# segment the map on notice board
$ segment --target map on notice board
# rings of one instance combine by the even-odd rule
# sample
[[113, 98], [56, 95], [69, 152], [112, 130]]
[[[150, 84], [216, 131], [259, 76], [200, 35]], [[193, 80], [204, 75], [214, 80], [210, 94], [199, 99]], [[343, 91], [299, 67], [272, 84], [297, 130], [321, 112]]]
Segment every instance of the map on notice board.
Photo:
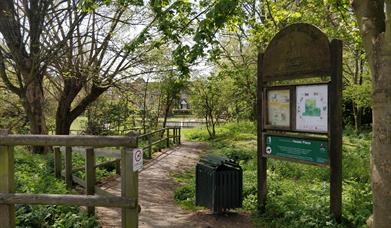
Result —
[[290, 92], [287, 88], [287, 90], [272, 90], [268, 91], [267, 97], [268, 105], [268, 124], [273, 125], [271, 126], [285, 127], [289, 127], [290, 125]]
[[328, 128], [328, 85], [313, 85], [309, 86], [296, 86], [296, 130], [307, 131], [323, 132], [327, 132]]

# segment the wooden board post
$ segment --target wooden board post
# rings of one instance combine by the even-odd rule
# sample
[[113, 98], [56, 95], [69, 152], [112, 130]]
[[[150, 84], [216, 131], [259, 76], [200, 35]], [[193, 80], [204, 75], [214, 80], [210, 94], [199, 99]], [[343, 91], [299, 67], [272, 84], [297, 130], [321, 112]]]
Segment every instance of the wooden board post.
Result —
[[71, 189], [72, 187], [72, 147], [66, 147], [65, 150], [65, 182], [68, 189]]
[[342, 214], [342, 131], [343, 131], [341, 122], [342, 118], [342, 99], [341, 101], [342, 93], [342, 41], [338, 40], [332, 40], [330, 45], [331, 53], [331, 63], [332, 67], [331, 72], [331, 83], [330, 88], [332, 96], [330, 96], [330, 105], [332, 116], [329, 117], [334, 119], [329, 122], [330, 129], [329, 133], [330, 143], [330, 211], [338, 222], [341, 222]]
[[258, 54], [258, 61], [257, 84], [257, 133], [258, 131], [257, 138], [257, 164], [258, 164], [257, 168], [258, 180], [257, 184], [258, 188], [258, 209], [261, 213], [265, 213], [266, 198], [267, 194], [267, 158], [262, 155], [263, 142], [262, 138], [262, 134], [259, 133], [264, 131], [263, 126], [262, 104], [263, 106], [262, 99], [262, 82], [263, 58], [263, 54]]
[[[95, 194], [96, 174], [95, 164], [96, 162], [95, 157], [95, 153], [93, 148], [87, 148], [86, 151], [85, 161], [86, 183], [86, 195], [93, 195]], [[92, 216], [95, 215], [95, 207], [87, 207], [87, 211], [88, 215]]]
[[[15, 191], [14, 176], [14, 152], [12, 146], [0, 146], [0, 193], [12, 193]], [[6, 228], [11, 228], [15, 227], [15, 205], [11, 204], [0, 204], [0, 226]], [[9, 131], [7, 130], [0, 130], [0, 135], [8, 135]]]
[[61, 161], [61, 152], [60, 147], [55, 147], [54, 150], [54, 174], [56, 178], [60, 179], [61, 177], [62, 164]]
[[330, 169], [330, 212], [337, 222], [341, 222], [342, 212], [342, 41], [338, 40], [329, 41], [328, 37], [321, 31], [313, 25], [302, 23], [290, 25], [278, 32], [270, 42], [264, 53], [260, 53], [258, 57], [257, 112], [258, 188], [258, 207], [261, 212], [265, 211], [267, 191], [267, 158], [283, 160], [321, 166]]
[[[138, 171], [136, 172], [133, 171], [133, 149], [124, 147], [121, 152], [121, 181], [121, 197], [126, 198], [136, 199], [136, 206], [138, 203]], [[132, 209], [128, 208], [122, 208], [122, 228], [134, 228], [138, 227], [138, 207]]]

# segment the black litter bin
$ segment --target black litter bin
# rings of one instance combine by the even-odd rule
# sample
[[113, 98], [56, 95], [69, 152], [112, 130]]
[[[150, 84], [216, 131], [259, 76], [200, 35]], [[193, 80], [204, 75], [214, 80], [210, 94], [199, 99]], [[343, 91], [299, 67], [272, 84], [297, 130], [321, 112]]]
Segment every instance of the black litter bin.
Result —
[[211, 209], [215, 213], [220, 213], [224, 210], [243, 207], [242, 206], [243, 172], [240, 166], [236, 162], [231, 159], [210, 155], [201, 159], [196, 166], [196, 206], [203, 206]]

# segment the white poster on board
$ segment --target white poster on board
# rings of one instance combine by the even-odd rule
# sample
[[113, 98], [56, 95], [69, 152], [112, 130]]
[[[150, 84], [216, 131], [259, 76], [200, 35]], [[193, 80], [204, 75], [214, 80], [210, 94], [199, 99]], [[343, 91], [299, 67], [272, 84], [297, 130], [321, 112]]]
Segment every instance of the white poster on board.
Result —
[[290, 125], [290, 91], [288, 90], [270, 90], [267, 95], [268, 109], [268, 124], [273, 125], [271, 126], [285, 127], [289, 127]]
[[296, 130], [301, 131], [328, 132], [328, 85], [312, 85], [308, 86], [296, 86]]

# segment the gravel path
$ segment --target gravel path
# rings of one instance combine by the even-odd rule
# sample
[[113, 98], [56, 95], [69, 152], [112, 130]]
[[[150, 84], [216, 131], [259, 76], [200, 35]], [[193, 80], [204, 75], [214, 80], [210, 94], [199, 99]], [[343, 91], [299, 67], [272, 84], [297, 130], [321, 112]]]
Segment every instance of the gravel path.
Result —
[[[181, 146], [159, 153], [156, 158], [146, 165], [139, 175], [139, 203], [141, 206], [141, 212], [139, 216], [139, 227], [147, 228], [152, 227], [207, 227], [211, 228], [232, 227], [237, 227], [244, 228], [253, 226], [248, 215], [233, 213], [226, 215], [214, 216], [207, 210], [192, 212], [186, 211], [182, 209], [175, 204], [174, 195], [175, 188], [179, 185], [170, 177], [172, 173], [191, 168], [194, 169], [195, 165], [203, 151], [206, 144], [189, 142], [184, 142]], [[121, 227], [121, 222], [120, 209], [104, 208], [97, 208], [97, 214], [102, 227]], [[100, 187], [114, 195], [120, 195], [120, 177], [118, 177]]]

